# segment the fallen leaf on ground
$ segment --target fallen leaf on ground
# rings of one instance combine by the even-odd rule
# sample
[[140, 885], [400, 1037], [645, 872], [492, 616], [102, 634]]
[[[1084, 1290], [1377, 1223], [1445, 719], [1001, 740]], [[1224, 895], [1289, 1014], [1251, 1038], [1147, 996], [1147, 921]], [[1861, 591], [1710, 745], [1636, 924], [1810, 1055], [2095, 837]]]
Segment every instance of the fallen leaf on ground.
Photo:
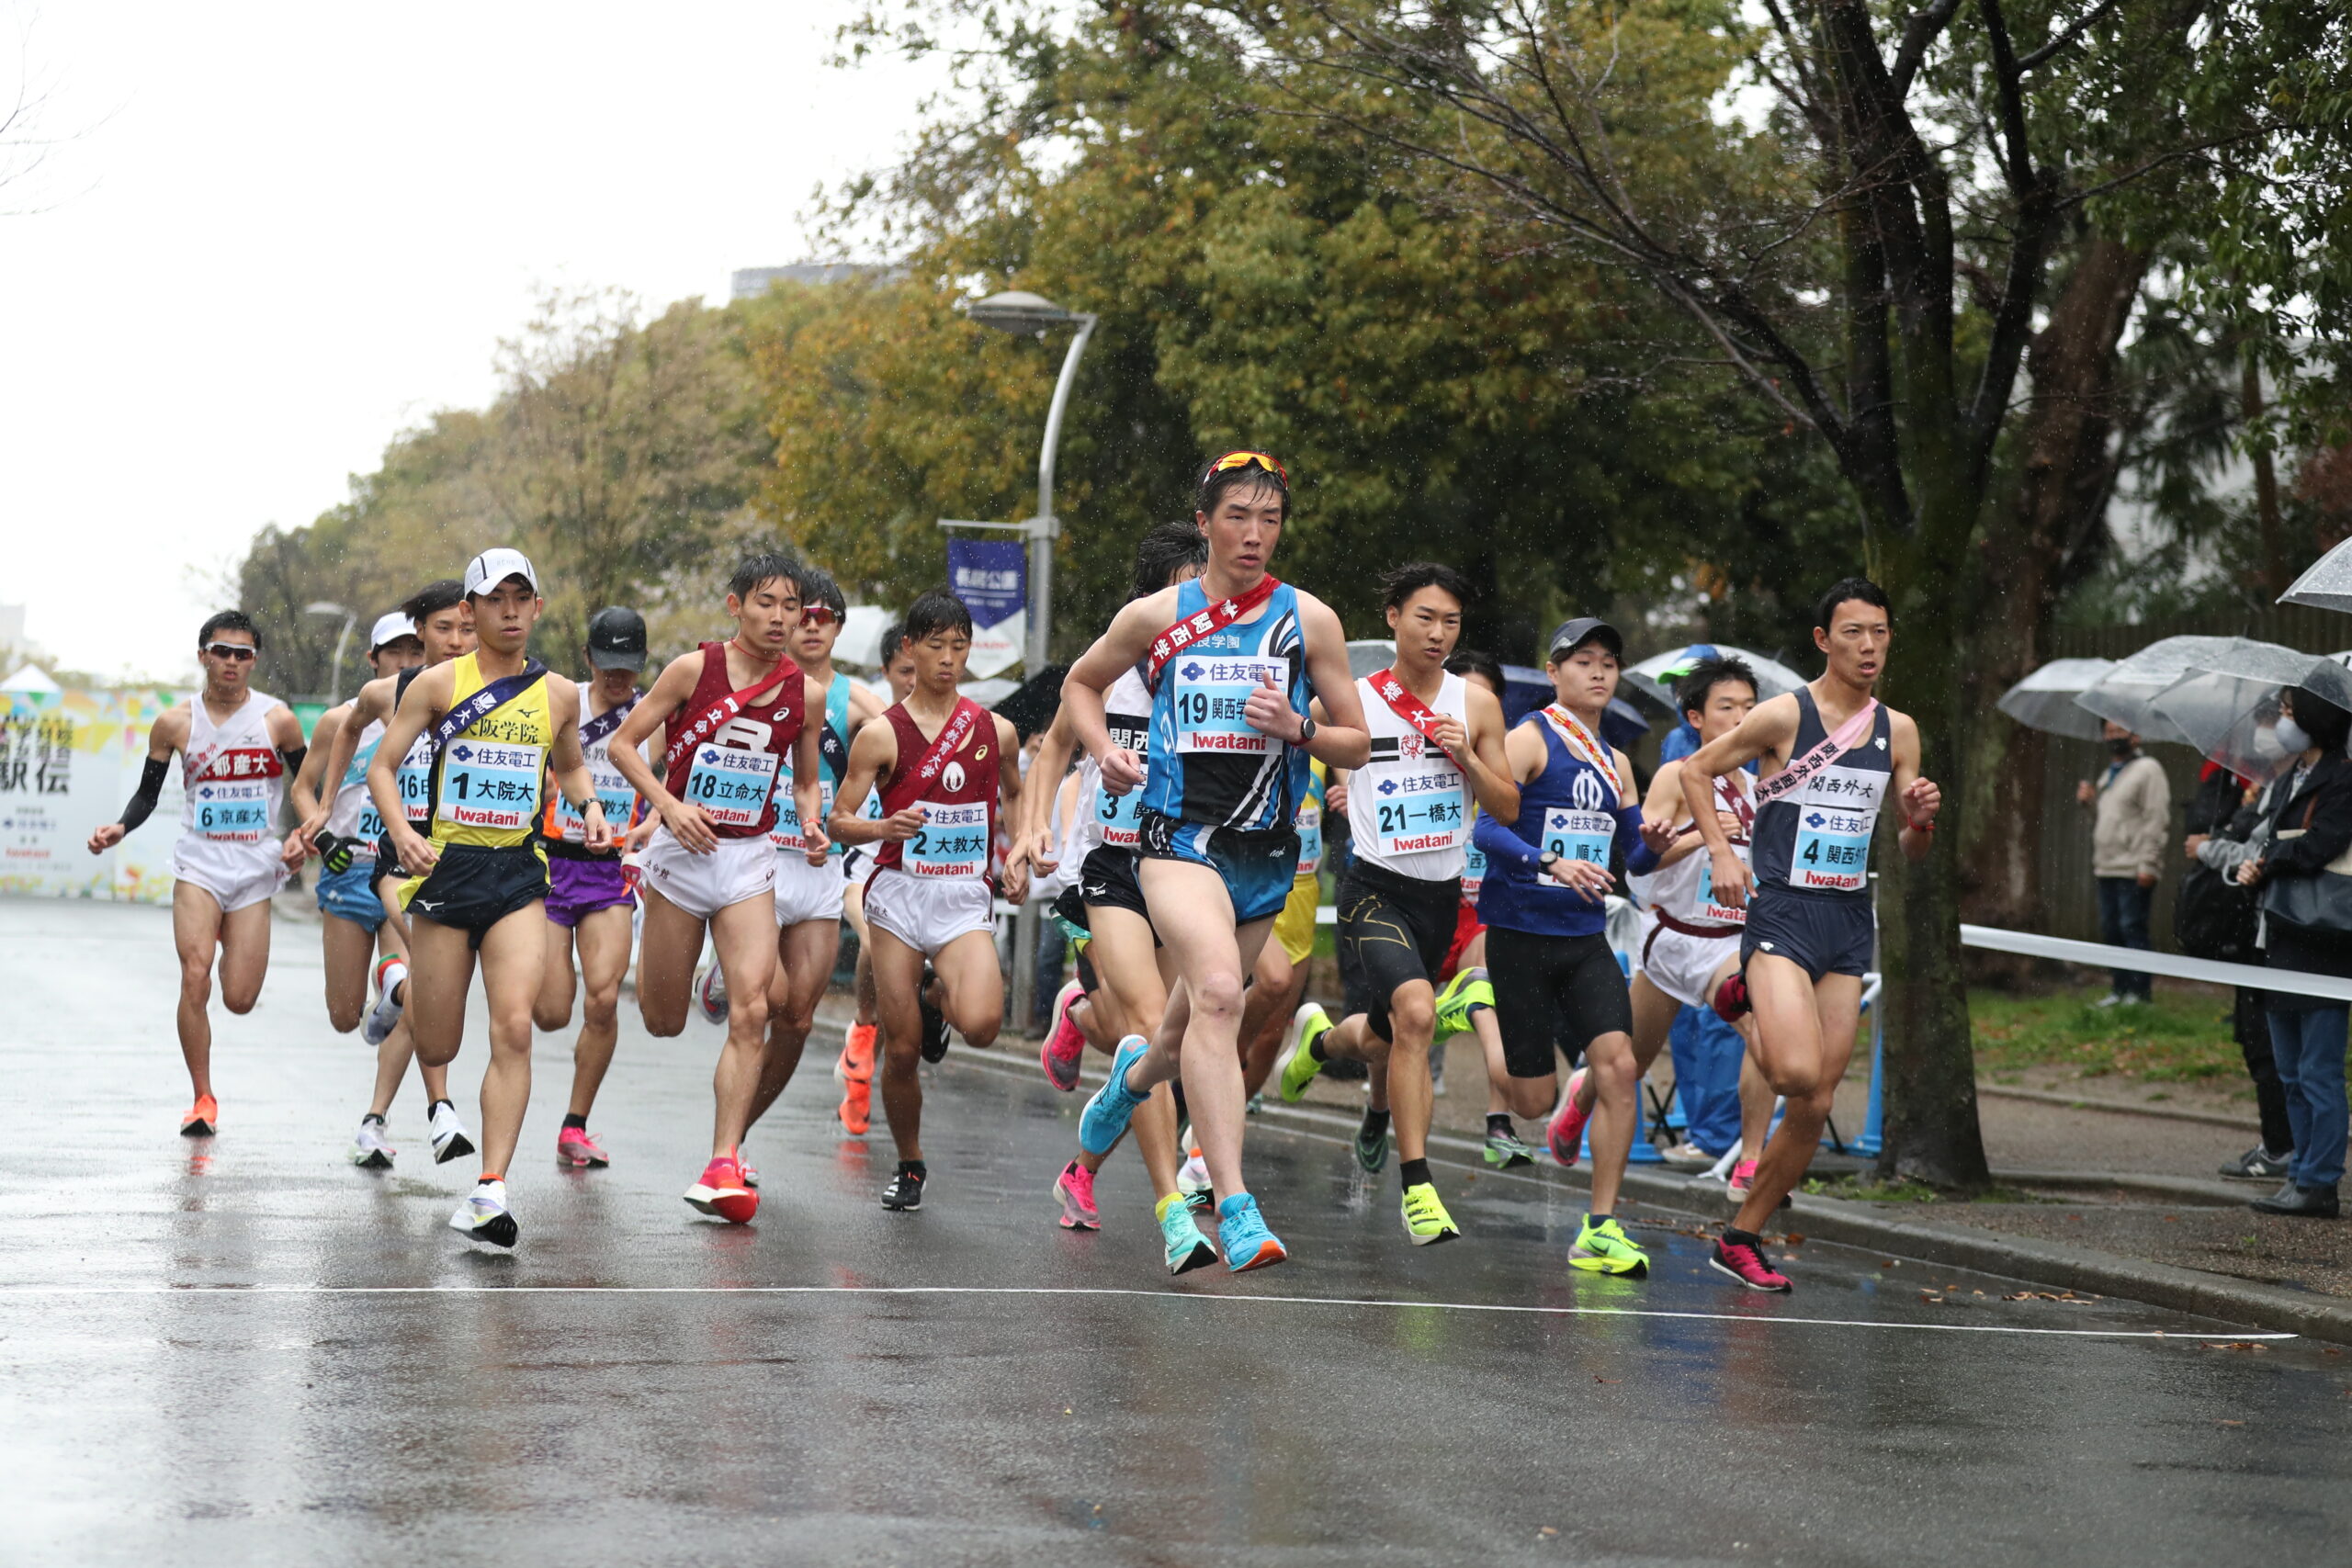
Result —
[[1539, 1529], [1539, 1536], [1547, 1538], [1555, 1537], [1559, 1534], [1558, 1529], [1547, 1526]]
[[1803, 1244], [1806, 1238], [1804, 1235], [1797, 1233], [1789, 1233], [1785, 1238], [1786, 1245], [1794, 1246]]
[[2242, 1427], [2246, 1424], [2241, 1420], [2221, 1420], [2217, 1424], [2223, 1427]]
[[2257, 1353], [2267, 1352], [2270, 1347], [2264, 1343], [2240, 1340], [2224, 1342], [2204, 1342], [2200, 1348], [2211, 1349], [2232, 1350]]

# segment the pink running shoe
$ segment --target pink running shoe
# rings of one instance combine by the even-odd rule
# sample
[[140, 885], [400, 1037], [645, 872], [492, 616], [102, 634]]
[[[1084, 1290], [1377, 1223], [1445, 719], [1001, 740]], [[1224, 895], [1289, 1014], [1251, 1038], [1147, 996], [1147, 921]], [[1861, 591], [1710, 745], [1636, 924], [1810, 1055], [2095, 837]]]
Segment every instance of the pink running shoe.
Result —
[[1080, 1082], [1080, 1066], [1085, 1044], [1084, 1036], [1070, 1016], [1070, 1007], [1085, 994], [1080, 984], [1074, 979], [1064, 986], [1055, 999], [1052, 1027], [1041, 1048], [1041, 1066], [1052, 1084], [1062, 1092], [1072, 1092]]
[[577, 1168], [603, 1168], [610, 1165], [609, 1156], [585, 1128], [566, 1127], [560, 1131], [557, 1146], [558, 1164]]
[[1736, 1162], [1727, 1181], [1726, 1189], [1727, 1196], [1734, 1201], [1744, 1201], [1751, 1190], [1758, 1163], [1755, 1159], [1743, 1159]]
[[1587, 1077], [1587, 1070], [1580, 1067], [1570, 1075], [1561, 1102], [1547, 1125], [1547, 1140], [1549, 1147], [1558, 1164], [1564, 1168], [1574, 1168], [1578, 1161], [1583, 1134], [1591, 1111], [1577, 1110], [1577, 1096]]
[[1792, 1281], [1772, 1268], [1755, 1241], [1733, 1239], [1728, 1235], [1718, 1241], [1710, 1258], [1711, 1266], [1749, 1290], [1788, 1294], [1792, 1289]]
[[722, 1218], [731, 1224], [741, 1224], [751, 1222], [759, 1205], [759, 1195], [743, 1182], [738, 1159], [724, 1156], [711, 1159], [697, 1182], [684, 1193], [684, 1201], [700, 1213]]
[[1093, 1195], [1094, 1176], [1073, 1158], [1061, 1171], [1054, 1184], [1053, 1192], [1062, 1211], [1057, 1222], [1063, 1228], [1092, 1231], [1099, 1229], [1099, 1217]]

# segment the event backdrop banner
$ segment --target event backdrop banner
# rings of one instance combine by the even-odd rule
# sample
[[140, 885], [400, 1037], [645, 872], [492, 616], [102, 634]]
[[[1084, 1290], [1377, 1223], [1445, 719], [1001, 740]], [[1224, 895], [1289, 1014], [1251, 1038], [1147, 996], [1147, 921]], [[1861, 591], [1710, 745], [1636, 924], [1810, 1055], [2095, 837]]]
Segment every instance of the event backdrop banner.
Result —
[[140, 779], [153, 720], [187, 694], [161, 687], [70, 688], [56, 692], [6, 694], [6, 720], [0, 720], [0, 893], [164, 902], [171, 897], [170, 858], [179, 829], [182, 795], [176, 762], [150, 820], [118, 847], [94, 858], [85, 842], [97, 827], [116, 819]]
[[971, 613], [975, 632], [967, 663], [967, 676], [977, 679], [996, 675], [1023, 659], [1026, 632], [1027, 567], [1025, 544], [1016, 541], [951, 539], [947, 543], [949, 572], [953, 591]]

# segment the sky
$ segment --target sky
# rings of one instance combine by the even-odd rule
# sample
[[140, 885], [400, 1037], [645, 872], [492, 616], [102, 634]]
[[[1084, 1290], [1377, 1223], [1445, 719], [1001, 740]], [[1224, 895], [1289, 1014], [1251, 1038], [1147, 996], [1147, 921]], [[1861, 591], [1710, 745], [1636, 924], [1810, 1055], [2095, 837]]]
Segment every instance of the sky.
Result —
[[693, 295], [723, 301], [733, 269], [816, 258], [808, 219], [817, 187], [888, 163], [908, 144], [937, 70], [892, 61], [842, 71], [824, 63], [856, 0], [630, 6], [419, 0], [403, 6], [246, 4], [225, 8], [115, 0], [0, 0], [0, 115], [23, 75], [40, 96], [38, 133], [54, 142], [42, 167], [0, 186], [0, 604], [26, 604], [26, 635], [74, 670], [164, 679], [193, 673], [193, 637], [230, 566], [262, 525], [301, 525], [340, 501], [396, 434], [440, 408], [487, 402], [497, 341], [523, 326], [540, 287], [628, 288], [653, 307]]

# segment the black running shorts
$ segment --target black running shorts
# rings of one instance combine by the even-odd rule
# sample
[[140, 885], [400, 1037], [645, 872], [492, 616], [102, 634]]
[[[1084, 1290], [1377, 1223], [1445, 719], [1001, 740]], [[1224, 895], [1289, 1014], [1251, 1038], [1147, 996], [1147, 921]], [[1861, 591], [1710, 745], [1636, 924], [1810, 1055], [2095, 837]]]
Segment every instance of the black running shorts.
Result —
[[1408, 877], [1357, 859], [1341, 874], [1336, 891], [1338, 955], [1348, 1014], [1365, 1013], [1375, 1036], [1392, 1042], [1390, 1005], [1396, 990], [1412, 981], [1436, 982], [1456, 931], [1461, 904], [1459, 879], [1437, 882]]
[[1508, 1073], [1515, 1078], [1541, 1078], [1555, 1072], [1555, 1048], [1580, 1054], [1594, 1039], [1611, 1032], [1630, 1033], [1632, 1023], [1627, 982], [1615, 955], [1602, 935], [1562, 936], [1531, 934], [1489, 925], [1486, 965], [1495, 996], [1494, 1010], [1502, 1038]]
[[499, 847], [456, 844], [440, 846], [439, 859], [431, 873], [409, 888], [403, 904], [410, 916], [468, 931], [472, 947], [479, 949], [483, 934], [502, 919], [547, 899], [549, 886], [547, 864], [536, 844]]

